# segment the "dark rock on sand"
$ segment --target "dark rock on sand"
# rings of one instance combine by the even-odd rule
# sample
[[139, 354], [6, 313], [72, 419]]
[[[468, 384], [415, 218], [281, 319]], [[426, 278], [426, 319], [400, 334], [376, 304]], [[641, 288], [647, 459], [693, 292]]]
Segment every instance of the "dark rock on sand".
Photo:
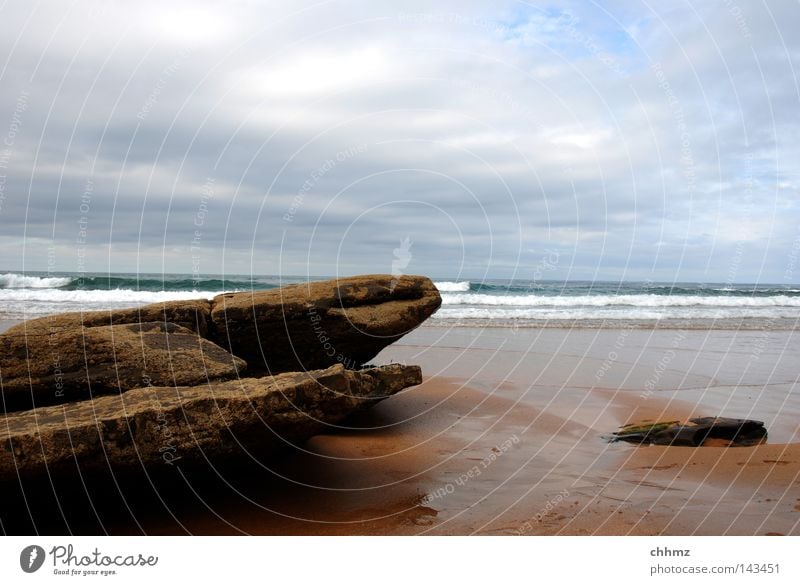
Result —
[[701, 417], [691, 419], [685, 424], [675, 421], [630, 425], [626, 425], [613, 435], [612, 440], [660, 445], [699, 447], [712, 442], [716, 445], [747, 446], [763, 442], [767, 436], [767, 432], [762, 421], [716, 417]]
[[295, 285], [266, 291], [225, 294], [215, 298], [211, 309], [212, 339], [233, 354], [246, 360], [251, 371], [266, 371], [272, 373], [324, 368], [337, 363], [350, 367], [357, 367], [369, 361], [384, 348], [414, 329], [438, 309], [441, 304], [439, 292], [429, 278], [418, 276], [369, 275]]
[[[229, 379], [245, 369], [246, 363], [194, 332], [177, 324], [159, 321], [128, 324], [82, 326], [70, 316], [55, 320], [61, 325], [46, 330], [36, 321], [26, 330], [20, 325], [0, 336], [0, 371], [2, 375], [2, 392], [5, 410], [10, 411], [74, 400], [84, 400], [103, 394], [116, 393], [148, 385], [162, 386], [173, 385], [181, 386], [204, 385], [210, 380]], [[156, 311], [146, 310], [142, 314], [149, 319]], [[93, 321], [88, 322], [103, 323], [103, 319]]]
[[8, 414], [0, 428], [0, 478], [11, 479], [74, 471], [87, 472], [111, 469], [115, 472], [166, 469], [177, 466], [208, 466], [208, 461], [226, 461], [238, 457], [257, 457], [272, 454], [286, 446], [304, 440], [353, 413], [366, 408], [406, 387], [421, 383], [421, 370], [415, 366], [391, 365], [359, 371], [346, 370], [341, 364], [324, 370], [210, 383], [191, 387], [148, 387], [131, 390], [123, 394]]

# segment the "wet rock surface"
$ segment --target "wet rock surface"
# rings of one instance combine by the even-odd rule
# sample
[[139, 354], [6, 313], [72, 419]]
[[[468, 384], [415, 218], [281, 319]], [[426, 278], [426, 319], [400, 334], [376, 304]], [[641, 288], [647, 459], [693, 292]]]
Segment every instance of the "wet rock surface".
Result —
[[0, 477], [10, 478], [67, 472], [77, 468], [84, 473], [112, 469], [115, 473], [169, 466], [190, 467], [239, 458], [268, 456], [320, 432], [325, 426], [339, 422], [351, 414], [367, 408], [407, 387], [422, 383], [420, 367], [393, 365], [359, 371], [346, 370], [341, 364], [324, 370], [280, 374], [274, 377], [248, 378], [188, 387], [148, 387], [131, 390], [123, 394], [8, 414], [0, 431]]
[[721, 446], [749, 446], [763, 443], [767, 437], [767, 431], [762, 421], [717, 417], [699, 417], [690, 419], [686, 424], [676, 421], [654, 422], [626, 425], [609, 437], [613, 441], [625, 441], [630, 443], [697, 447], [710, 445]]
[[40, 335], [19, 334], [12, 331], [0, 336], [0, 361], [4, 407], [7, 412], [77, 400], [85, 400], [102, 395], [122, 392], [149, 384], [186, 386], [200, 384], [213, 380], [232, 378], [245, 369], [246, 363], [190, 330], [174, 323], [145, 322], [132, 324], [61, 327]]
[[265, 291], [220, 295], [214, 299], [211, 312], [214, 341], [234, 354], [246, 360], [252, 371], [280, 372], [324, 368], [337, 363], [350, 367], [356, 367], [369, 361], [384, 348], [417, 327], [437, 310], [441, 304], [440, 294], [429, 278], [418, 276], [369, 275], [296, 285]]

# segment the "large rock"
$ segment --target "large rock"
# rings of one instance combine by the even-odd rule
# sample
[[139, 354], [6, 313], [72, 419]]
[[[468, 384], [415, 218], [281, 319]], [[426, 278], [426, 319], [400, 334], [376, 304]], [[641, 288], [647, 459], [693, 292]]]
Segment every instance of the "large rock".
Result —
[[[130, 471], [152, 466], [201, 465], [243, 456], [268, 454], [314, 435], [325, 427], [404, 388], [422, 382], [419, 367], [398, 365], [358, 369], [384, 348], [419, 325], [441, 305], [441, 297], [431, 281], [425, 277], [377, 275], [303, 284], [264, 292], [225, 294], [215, 299], [155, 304], [129, 310], [63, 314], [27, 321], [0, 335], [0, 393], [5, 414], [0, 421], [0, 481], [26, 476], [108, 469]], [[249, 378], [239, 379], [246, 366]]]
[[237, 457], [268, 455], [290, 444], [296, 444], [317, 433], [324, 428], [407, 387], [421, 383], [421, 372], [417, 366], [391, 365], [354, 372], [337, 365], [321, 371], [286, 373], [275, 377], [251, 378], [186, 387], [148, 387], [131, 390], [123, 394], [8, 414], [0, 427], [0, 478], [34, 477], [78, 470], [82, 473], [110, 469], [116, 472], [167, 469], [171, 466], [207, 466], [209, 461], [225, 461]]
[[[77, 325], [52, 328], [32, 335], [18, 327], [0, 336], [0, 369], [4, 407], [9, 411], [75, 400], [81, 400], [149, 385], [159, 386], [174, 385], [184, 386], [205, 384], [210, 380], [233, 378], [246, 367], [246, 363], [194, 332], [177, 324], [158, 321], [132, 324], [102, 325], [88, 327]], [[30, 330], [39, 331], [36, 324]]]
[[439, 292], [429, 278], [418, 276], [369, 275], [295, 285], [266, 291], [223, 294], [213, 300], [211, 312], [211, 335], [215, 342], [248, 362], [249, 369], [274, 373], [324, 368], [339, 362], [352, 369], [366, 363], [387, 346], [413, 330], [438, 309], [441, 304]]

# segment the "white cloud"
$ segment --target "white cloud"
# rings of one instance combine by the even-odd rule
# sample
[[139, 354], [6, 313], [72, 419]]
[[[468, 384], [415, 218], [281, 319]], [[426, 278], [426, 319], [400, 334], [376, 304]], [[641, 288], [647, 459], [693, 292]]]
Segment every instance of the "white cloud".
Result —
[[393, 74], [398, 75], [380, 48], [367, 46], [351, 50], [340, 51], [312, 52], [281, 59], [279, 64], [264, 68], [254, 67], [236, 75], [237, 79], [244, 79], [244, 87], [260, 97], [275, 96], [285, 99], [300, 97], [318, 97], [335, 93], [361, 89], [368, 90], [370, 86], [381, 82]]

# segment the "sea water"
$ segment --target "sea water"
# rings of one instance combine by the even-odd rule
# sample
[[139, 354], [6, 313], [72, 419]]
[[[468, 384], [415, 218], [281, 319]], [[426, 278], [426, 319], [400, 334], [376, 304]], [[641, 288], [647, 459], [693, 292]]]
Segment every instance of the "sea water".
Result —
[[[800, 318], [800, 287], [764, 284], [667, 283], [640, 282], [467, 280], [439, 278], [434, 280], [442, 295], [442, 307], [427, 324], [434, 325], [512, 327], [561, 326], [568, 322], [571, 327], [606, 325], [678, 324], [682, 327], [752, 327], [772, 329], [793, 329]], [[179, 274], [57, 274], [0, 272], [0, 320], [32, 318], [60, 312], [114, 309], [164, 301], [214, 297], [220, 293], [264, 290], [306, 281], [304, 277], [221, 275], [202, 276]]]

